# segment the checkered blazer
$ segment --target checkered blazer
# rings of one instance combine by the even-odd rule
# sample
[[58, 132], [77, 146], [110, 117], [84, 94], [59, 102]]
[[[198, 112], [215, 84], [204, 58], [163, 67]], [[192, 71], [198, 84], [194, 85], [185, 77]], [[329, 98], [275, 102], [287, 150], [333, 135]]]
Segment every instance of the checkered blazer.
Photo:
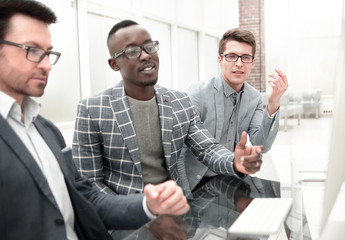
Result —
[[[113, 88], [108, 89], [93, 97], [81, 101], [78, 105], [77, 115], [73, 140], [73, 158], [81, 174], [87, 176], [100, 190], [108, 193], [123, 194], [138, 193], [143, 192], [144, 184], [142, 178], [142, 172], [138, 145], [127, 98], [122, 81]], [[179, 158], [180, 153], [184, 143], [189, 147], [199, 160], [220, 174], [230, 175], [234, 174], [231, 158], [232, 153], [217, 143], [203, 127], [186, 94], [176, 91], [156, 86], [155, 93], [160, 119], [164, 156], [169, 178], [176, 181], [184, 190], [186, 194], [190, 192], [189, 186], [185, 171], [184, 164]]]

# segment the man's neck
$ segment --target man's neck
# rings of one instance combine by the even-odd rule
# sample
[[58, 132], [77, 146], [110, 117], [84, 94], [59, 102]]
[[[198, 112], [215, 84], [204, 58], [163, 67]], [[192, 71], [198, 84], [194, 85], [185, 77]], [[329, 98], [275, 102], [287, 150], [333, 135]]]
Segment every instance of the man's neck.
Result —
[[238, 93], [242, 90], [244, 83], [240, 84], [232, 84], [226, 81], [227, 84], [237, 93]]
[[154, 86], [136, 87], [131, 86], [133, 87], [129, 88], [126, 88], [125, 86], [125, 91], [128, 96], [137, 100], [146, 101], [152, 99], [154, 95]]

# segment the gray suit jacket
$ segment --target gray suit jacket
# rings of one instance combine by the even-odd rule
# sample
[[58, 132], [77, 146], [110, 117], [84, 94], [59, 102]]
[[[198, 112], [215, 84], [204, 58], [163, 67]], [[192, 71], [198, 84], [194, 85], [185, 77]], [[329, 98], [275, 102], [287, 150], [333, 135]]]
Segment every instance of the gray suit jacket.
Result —
[[[47, 182], [38, 165], [20, 139], [0, 114], [0, 238], [4, 240], [18, 239], [41, 240], [57, 240], [66, 239], [66, 233], [63, 218]], [[96, 189], [92, 185], [86, 178], [81, 176], [76, 169], [72, 159], [71, 150], [66, 147], [62, 136], [58, 129], [50, 122], [38, 115], [34, 123], [39, 132], [45, 140], [55, 156], [65, 177], [66, 184], [74, 210], [75, 218], [75, 230], [80, 240], [87, 239], [111, 239], [106, 227], [110, 229], [125, 228], [136, 228], [149, 221], [142, 208], [142, 195], [135, 196], [131, 199], [103, 194]]]
[[[237, 132], [235, 142], [239, 142], [241, 135], [243, 131], [247, 132], [253, 145], [263, 145], [265, 148], [264, 152], [267, 152], [271, 147], [279, 129], [279, 109], [274, 118], [268, 117], [267, 109], [263, 109], [261, 95], [257, 90], [246, 82], [244, 82], [244, 92], [243, 92], [239, 108], [238, 115]], [[187, 92], [193, 104], [200, 115], [200, 118], [206, 128], [216, 140], [220, 141], [224, 120], [224, 92], [222, 75], [220, 75], [207, 81], [198, 83], [189, 88]], [[195, 160], [195, 158], [191, 152], [184, 148], [182, 156], [185, 158], [186, 169], [186, 173], [190, 184], [190, 188], [193, 189], [201, 179], [207, 171], [207, 167]]]
[[[95, 96], [81, 101], [78, 106], [78, 110], [73, 141], [73, 156], [79, 171], [90, 179], [103, 191], [114, 194], [126, 194], [143, 191], [144, 183], [143, 184], [139, 150], [134, 128], [131, 118], [131, 113], [122, 82], [118, 85]], [[231, 153], [225, 148], [218, 144], [203, 127], [186, 94], [156, 86], [155, 92], [160, 120], [165, 163], [170, 179], [174, 180], [184, 189], [186, 194], [190, 193], [184, 165], [179, 158], [184, 143], [189, 147], [198, 160], [207, 165], [216, 172], [226, 175], [234, 175], [231, 158]]]

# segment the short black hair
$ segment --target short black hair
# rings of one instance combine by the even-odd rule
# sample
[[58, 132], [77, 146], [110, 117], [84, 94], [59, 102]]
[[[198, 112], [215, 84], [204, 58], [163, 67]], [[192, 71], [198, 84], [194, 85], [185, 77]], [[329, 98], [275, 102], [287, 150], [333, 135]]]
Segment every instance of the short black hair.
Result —
[[138, 23], [132, 20], [124, 20], [114, 25], [110, 31], [108, 35], [107, 42], [108, 42], [111, 36], [116, 33], [119, 29], [134, 25], [139, 25]]
[[34, 18], [43, 22], [48, 25], [52, 23], [57, 23], [57, 18], [55, 14], [52, 10], [42, 3], [35, 0], [0, 0], [0, 39], [4, 39], [6, 35], [9, 30], [9, 20], [13, 15], [18, 14], [22, 14]]

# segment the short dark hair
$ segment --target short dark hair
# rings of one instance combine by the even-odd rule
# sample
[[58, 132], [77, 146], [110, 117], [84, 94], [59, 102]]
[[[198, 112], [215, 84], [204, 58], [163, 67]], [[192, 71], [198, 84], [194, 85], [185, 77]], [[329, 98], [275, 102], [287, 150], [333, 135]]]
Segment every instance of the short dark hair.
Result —
[[219, 43], [219, 55], [223, 54], [223, 53], [225, 49], [226, 42], [231, 41], [231, 40], [249, 44], [252, 48], [252, 52], [253, 56], [255, 56], [256, 48], [256, 41], [254, 36], [253, 33], [247, 30], [242, 29], [238, 28], [235, 28], [228, 31], [223, 34], [222, 38]]
[[132, 20], [124, 20], [114, 25], [110, 31], [107, 38], [107, 43], [109, 43], [109, 38], [110, 40], [111, 36], [115, 34], [119, 29], [134, 25], [139, 25], [138, 23]]
[[4, 39], [9, 30], [9, 20], [13, 15], [18, 14], [22, 14], [34, 18], [43, 22], [48, 25], [52, 23], [57, 23], [57, 18], [55, 14], [52, 10], [42, 3], [35, 0], [0, 0], [0, 39]]

